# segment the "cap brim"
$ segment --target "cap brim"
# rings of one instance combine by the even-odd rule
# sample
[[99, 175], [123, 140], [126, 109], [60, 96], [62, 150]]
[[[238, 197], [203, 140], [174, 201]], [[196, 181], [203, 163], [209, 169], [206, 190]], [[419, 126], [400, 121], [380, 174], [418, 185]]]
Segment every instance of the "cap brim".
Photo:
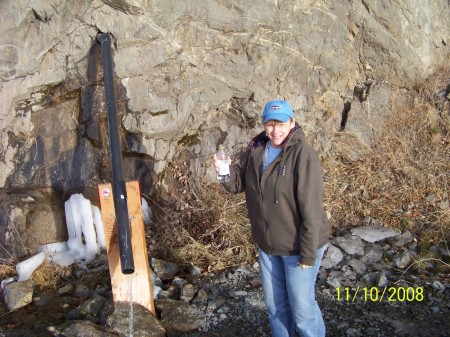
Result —
[[282, 122], [287, 122], [292, 117], [288, 115], [281, 113], [277, 112], [279, 113], [270, 113], [263, 117], [263, 123], [265, 123], [271, 120], [274, 120]]

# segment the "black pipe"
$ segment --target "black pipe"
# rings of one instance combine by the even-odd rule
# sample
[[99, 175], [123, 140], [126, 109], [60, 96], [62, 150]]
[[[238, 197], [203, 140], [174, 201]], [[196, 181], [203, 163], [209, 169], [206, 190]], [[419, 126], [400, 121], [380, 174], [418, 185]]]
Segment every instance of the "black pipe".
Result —
[[130, 274], [134, 272], [134, 262], [131, 241], [130, 225], [127, 201], [126, 185], [123, 177], [121, 147], [117, 111], [116, 97], [115, 93], [114, 84], [113, 67], [111, 45], [111, 39], [109, 34], [101, 33], [97, 35], [98, 42], [101, 43], [106, 104], [107, 115], [110, 146], [110, 156], [112, 164], [112, 188], [116, 219], [117, 223], [118, 239], [122, 273], [126, 274]]

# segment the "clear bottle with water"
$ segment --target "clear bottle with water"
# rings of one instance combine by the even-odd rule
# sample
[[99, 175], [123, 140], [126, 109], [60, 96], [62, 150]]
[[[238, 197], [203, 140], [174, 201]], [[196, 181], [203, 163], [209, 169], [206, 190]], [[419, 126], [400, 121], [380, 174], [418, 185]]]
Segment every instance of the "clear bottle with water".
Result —
[[216, 153], [216, 157], [218, 165], [218, 174], [217, 176], [220, 183], [224, 183], [229, 181], [230, 179], [230, 173], [229, 158], [227, 154], [225, 152], [224, 147], [223, 145], [219, 145], [218, 152]]

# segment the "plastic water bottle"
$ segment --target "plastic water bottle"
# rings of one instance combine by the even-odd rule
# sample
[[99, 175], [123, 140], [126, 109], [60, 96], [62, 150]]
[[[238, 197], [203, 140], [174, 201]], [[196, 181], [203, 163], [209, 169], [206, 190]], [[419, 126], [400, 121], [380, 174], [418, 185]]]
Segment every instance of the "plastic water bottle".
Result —
[[218, 174], [217, 176], [220, 183], [224, 183], [229, 181], [230, 179], [230, 175], [229, 158], [227, 154], [225, 153], [223, 145], [219, 145], [218, 152], [217, 151], [216, 156], [218, 163]]

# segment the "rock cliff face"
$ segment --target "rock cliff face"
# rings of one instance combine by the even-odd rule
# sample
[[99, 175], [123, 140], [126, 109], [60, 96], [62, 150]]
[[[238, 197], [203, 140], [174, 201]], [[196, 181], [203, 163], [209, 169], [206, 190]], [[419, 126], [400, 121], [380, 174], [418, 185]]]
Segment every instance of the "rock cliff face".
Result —
[[[417, 81], [449, 62], [450, 22], [448, 1], [403, 1], [397, 0], [325, 1], [147, 0], [89, 0], [85, 1], [41, 0], [0, 1], [3, 20], [0, 24], [0, 183], [2, 206], [0, 217], [7, 233], [27, 233], [30, 218], [39, 202], [60, 203], [70, 192], [93, 190], [97, 184], [110, 178], [100, 50], [95, 38], [100, 31], [110, 33], [114, 41], [115, 74], [123, 136], [124, 165], [127, 179], [140, 179], [143, 192], [150, 193], [158, 179], [164, 187], [164, 170], [171, 161], [186, 160], [194, 177], [215, 178], [208, 159], [219, 143], [224, 143], [230, 154], [237, 153], [260, 128], [260, 112], [266, 100], [281, 97], [290, 101], [310, 140], [321, 154], [332, 156], [345, 150], [348, 157], [358, 156], [356, 149], [369, 146], [398, 93], [409, 88]], [[24, 253], [24, 248], [16, 247], [15, 256]], [[10, 234], [2, 244], [8, 245], [14, 235]], [[53, 222], [62, 222], [58, 213]]]

